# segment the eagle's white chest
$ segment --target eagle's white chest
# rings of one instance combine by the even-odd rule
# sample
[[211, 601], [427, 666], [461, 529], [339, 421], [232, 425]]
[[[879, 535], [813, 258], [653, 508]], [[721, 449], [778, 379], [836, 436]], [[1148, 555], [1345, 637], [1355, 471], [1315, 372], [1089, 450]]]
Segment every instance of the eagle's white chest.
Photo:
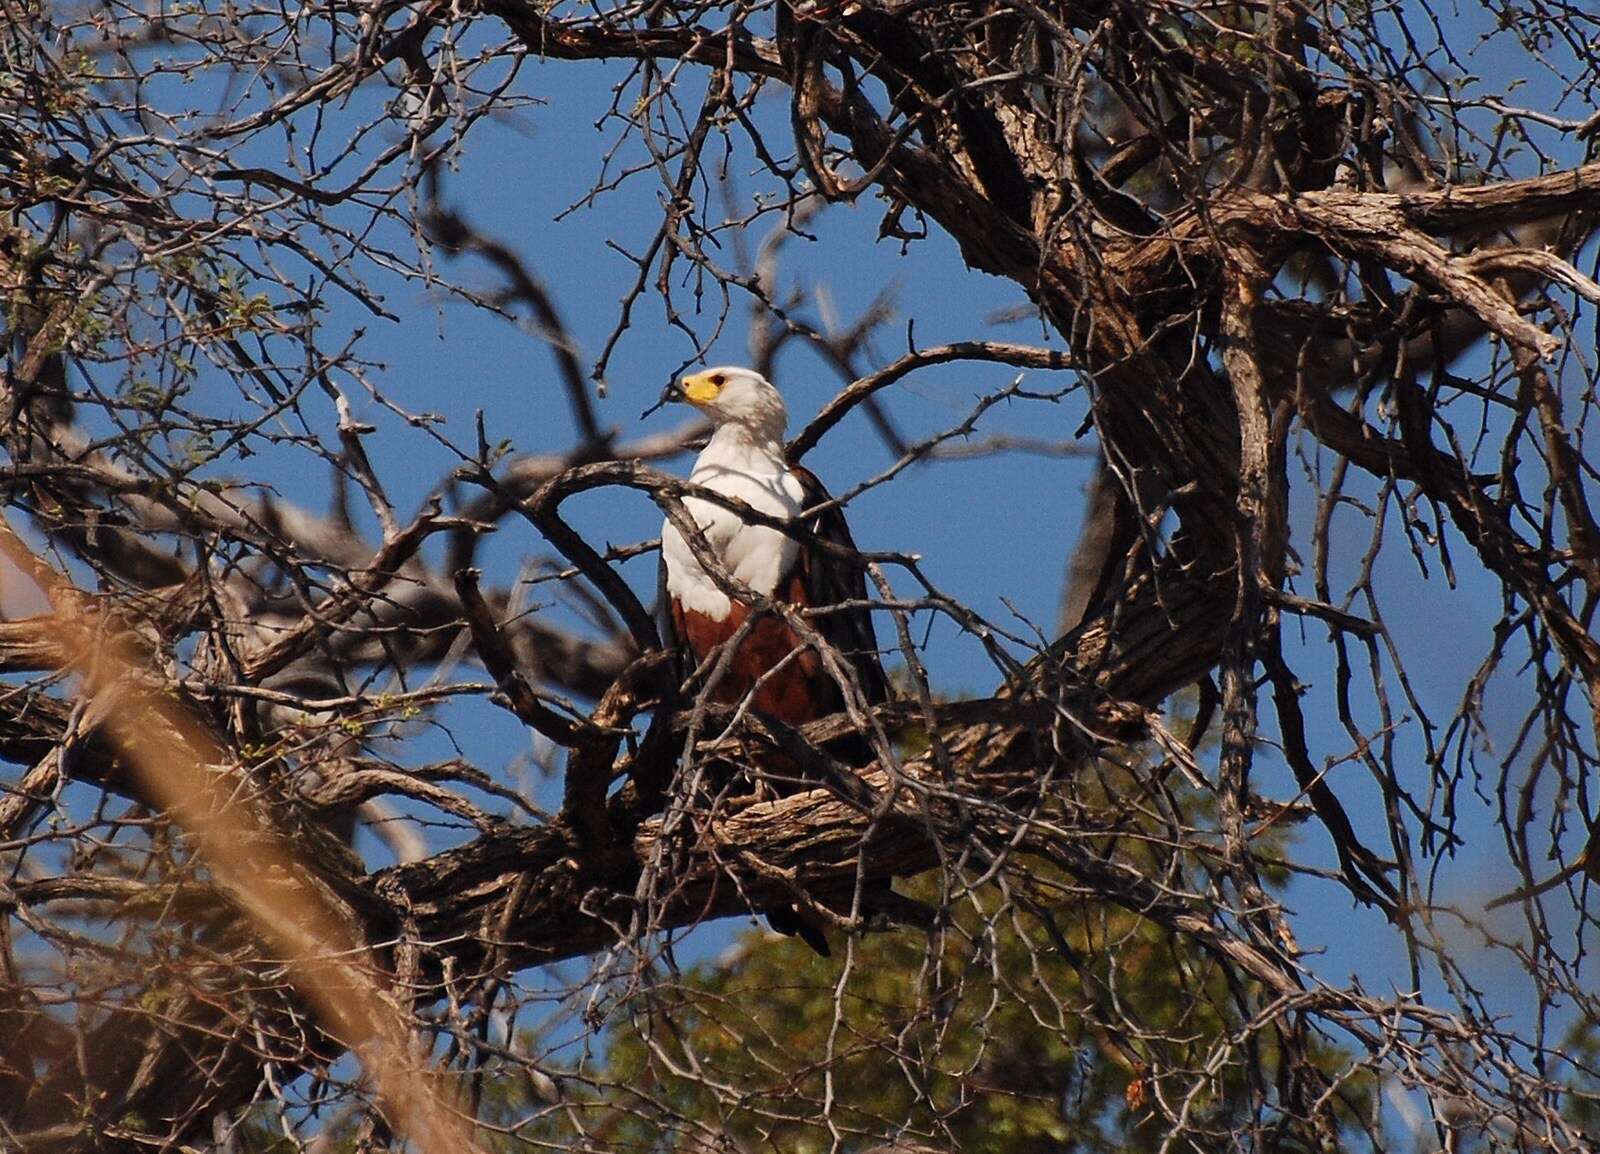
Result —
[[[793, 518], [805, 508], [801, 482], [785, 467], [776, 445], [752, 445], [748, 441], [722, 435], [729, 430], [720, 428], [698, 459], [689, 479], [692, 483], [741, 500], [757, 510], [781, 518]], [[684, 505], [702, 529], [710, 547], [734, 579], [762, 595], [771, 596], [796, 562], [797, 546], [793, 539], [771, 527], [745, 524], [734, 512], [700, 498], [688, 497]], [[683, 537], [668, 523], [661, 532], [668, 593], [686, 609], [720, 620], [726, 617], [732, 604], [697, 561]]]

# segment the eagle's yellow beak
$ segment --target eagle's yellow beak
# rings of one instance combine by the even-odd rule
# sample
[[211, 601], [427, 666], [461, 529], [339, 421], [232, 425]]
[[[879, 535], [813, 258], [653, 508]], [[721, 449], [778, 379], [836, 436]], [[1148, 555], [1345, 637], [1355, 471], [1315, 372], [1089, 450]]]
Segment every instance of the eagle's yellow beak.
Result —
[[724, 383], [722, 374], [711, 372], [688, 374], [682, 379], [681, 390], [685, 399], [694, 404], [705, 404], [715, 399], [720, 392]]

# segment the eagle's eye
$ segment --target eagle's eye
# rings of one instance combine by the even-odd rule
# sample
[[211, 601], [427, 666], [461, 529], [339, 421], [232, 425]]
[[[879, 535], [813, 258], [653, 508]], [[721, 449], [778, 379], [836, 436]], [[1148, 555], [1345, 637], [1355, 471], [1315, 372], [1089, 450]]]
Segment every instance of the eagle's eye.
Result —
[[710, 383], [719, 387], [725, 384], [726, 380], [725, 374], [717, 373], [710, 378]]

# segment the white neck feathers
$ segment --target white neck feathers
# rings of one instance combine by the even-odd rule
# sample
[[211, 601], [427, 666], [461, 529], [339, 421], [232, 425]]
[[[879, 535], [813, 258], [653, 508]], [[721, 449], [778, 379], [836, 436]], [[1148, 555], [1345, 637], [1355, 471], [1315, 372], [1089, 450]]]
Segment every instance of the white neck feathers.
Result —
[[[785, 465], [782, 455], [782, 426], [764, 431], [743, 421], [721, 424], [697, 460], [690, 478], [693, 483], [749, 504], [752, 508], [774, 517], [791, 518], [803, 510], [804, 489]], [[733, 579], [759, 594], [771, 597], [793, 568], [798, 552], [794, 540], [775, 528], [746, 524], [734, 512], [700, 498], [688, 497], [684, 504], [702, 529], [711, 548]], [[703, 569], [682, 537], [670, 524], [663, 525], [662, 544], [668, 591], [684, 608], [722, 621], [732, 607], [728, 597]]]

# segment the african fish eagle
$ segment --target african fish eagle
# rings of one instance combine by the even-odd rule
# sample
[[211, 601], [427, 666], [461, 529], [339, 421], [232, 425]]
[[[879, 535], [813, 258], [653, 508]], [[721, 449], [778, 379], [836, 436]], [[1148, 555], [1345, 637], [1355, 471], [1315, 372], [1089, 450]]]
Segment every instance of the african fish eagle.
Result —
[[[661, 402], [683, 401], [710, 417], [715, 431], [689, 474], [691, 483], [744, 502], [754, 509], [777, 519], [799, 519], [816, 538], [855, 550], [845, 519], [812, 472], [785, 459], [787, 409], [779, 391], [758, 372], [741, 367], [719, 367], [688, 375], [665, 390]], [[735, 511], [692, 495], [683, 502], [728, 575], [754, 593], [801, 609], [839, 608], [807, 616], [808, 624], [845, 660], [868, 706], [887, 700], [887, 682], [879, 660], [863, 570], [812, 548], [773, 526], [747, 523]], [[752, 709], [789, 725], [800, 725], [843, 709], [845, 695], [814, 648], [807, 646], [781, 617], [768, 613], [751, 624], [733, 655], [706, 690], [709, 700], [728, 705], [749, 698]], [[662, 526], [662, 623], [672, 642], [697, 665], [738, 634], [753, 608], [729, 596], [706, 571], [670, 520]], [[765, 911], [774, 930], [799, 937], [824, 957], [830, 952], [823, 930], [797, 908], [781, 905]], [[859, 765], [873, 760], [865, 737], [838, 743], [835, 752]], [[886, 882], [872, 885], [873, 895], [894, 897]]]
[[[805, 517], [806, 511], [831, 500], [812, 472], [785, 459], [786, 405], [776, 388], [757, 372], [746, 368], [720, 367], [689, 375], [669, 387], [663, 399], [691, 403], [713, 421], [714, 433], [689, 474], [691, 483], [742, 501], [758, 511], [780, 519], [800, 519], [817, 538], [855, 550], [846, 522], [836, 505]], [[848, 661], [868, 705], [885, 701], [888, 689], [878, 655], [862, 569], [808, 547], [775, 527], [745, 523], [737, 513], [706, 499], [690, 496], [683, 502], [730, 577], [754, 592], [803, 609], [842, 606], [807, 618], [810, 625]], [[814, 649], [807, 647], [782, 619], [770, 613], [752, 625], [719, 680], [707, 688], [712, 701], [730, 705], [749, 697], [752, 708], [785, 724], [800, 725], [843, 709], [844, 694]], [[677, 643], [698, 663], [739, 631], [752, 610], [727, 595], [703, 568], [680, 533], [668, 521], [662, 529], [662, 564], [668, 625]]]

